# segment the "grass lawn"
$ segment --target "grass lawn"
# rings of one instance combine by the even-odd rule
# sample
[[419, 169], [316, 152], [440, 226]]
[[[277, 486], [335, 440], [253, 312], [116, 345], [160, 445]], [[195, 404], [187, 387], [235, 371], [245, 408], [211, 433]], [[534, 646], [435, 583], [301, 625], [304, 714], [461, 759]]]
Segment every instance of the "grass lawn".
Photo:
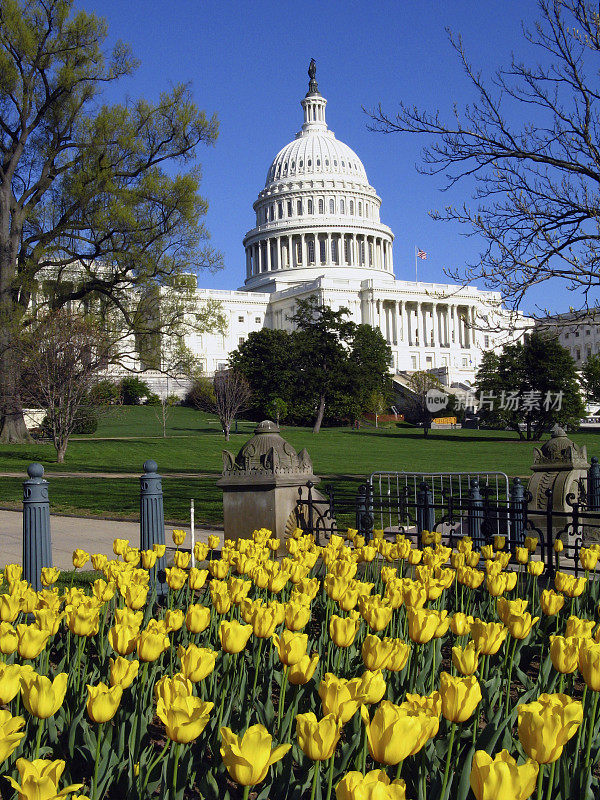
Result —
[[[53, 446], [45, 444], [0, 445], [0, 471], [25, 472], [30, 461], [41, 461], [49, 477], [57, 472], [141, 473], [142, 463], [149, 457], [157, 461], [160, 473], [173, 473], [163, 481], [165, 514], [169, 520], [187, 520], [190, 497], [196, 499], [198, 522], [216, 523], [222, 519], [221, 494], [214, 484], [222, 469], [221, 451], [226, 447], [235, 453], [252, 433], [256, 423], [245, 421], [239, 422], [239, 432], [226, 444], [215, 417], [185, 408], [174, 408], [168, 423], [166, 439], [162, 438], [160, 424], [152, 407], [122, 407], [101, 419], [97, 433], [92, 436], [79, 436], [71, 439], [64, 464], [57, 465]], [[535, 443], [520, 441], [513, 432], [455, 430], [432, 431], [426, 439], [421, 430], [407, 427], [365, 428], [358, 431], [347, 428], [324, 429], [315, 437], [309, 428], [283, 428], [282, 433], [297, 450], [307, 447], [317, 474], [327, 476], [327, 481], [344, 487], [357, 485], [361, 478], [376, 470], [402, 470], [419, 472], [500, 470], [510, 475], [529, 476]], [[125, 518], [137, 516], [139, 501], [139, 482], [134, 478], [111, 478], [95, 479], [66, 477], [52, 481], [50, 491], [53, 510], [99, 514]], [[21, 478], [1, 478], [0, 483], [0, 503], [20, 505], [22, 487]], [[600, 433], [588, 431], [571, 436], [577, 443], [587, 445], [589, 457], [600, 454]], [[177, 473], [198, 473], [196, 478], [177, 478]]]

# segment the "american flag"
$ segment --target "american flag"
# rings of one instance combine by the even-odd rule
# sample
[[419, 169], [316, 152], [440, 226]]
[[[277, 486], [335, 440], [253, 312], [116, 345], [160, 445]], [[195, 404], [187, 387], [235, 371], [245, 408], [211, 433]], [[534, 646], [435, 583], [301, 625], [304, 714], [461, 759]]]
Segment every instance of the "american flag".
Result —
[[426, 260], [427, 256], [427, 253], [421, 249], [419, 247], [417, 250], [417, 257], [423, 260]]

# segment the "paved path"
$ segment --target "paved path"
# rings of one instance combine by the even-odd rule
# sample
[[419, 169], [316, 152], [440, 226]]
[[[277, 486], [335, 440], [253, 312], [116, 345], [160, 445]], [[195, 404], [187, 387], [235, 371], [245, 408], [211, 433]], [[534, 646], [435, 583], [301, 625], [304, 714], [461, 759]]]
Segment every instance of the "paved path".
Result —
[[[116, 538], [128, 538], [132, 545], [139, 546], [139, 523], [63, 516], [51, 514], [51, 528], [53, 564], [61, 569], [72, 569], [72, 551], [79, 547], [91, 553], [102, 553], [113, 556], [112, 542]], [[9, 563], [22, 563], [22, 516], [20, 512], [0, 511], [0, 568]], [[211, 533], [218, 534], [222, 543], [223, 531], [215, 530], [197, 529], [195, 539], [205, 541]], [[165, 525], [167, 545], [172, 544], [171, 531], [174, 526]], [[175, 526], [186, 530], [187, 534], [183, 547], [190, 548], [189, 526]]]

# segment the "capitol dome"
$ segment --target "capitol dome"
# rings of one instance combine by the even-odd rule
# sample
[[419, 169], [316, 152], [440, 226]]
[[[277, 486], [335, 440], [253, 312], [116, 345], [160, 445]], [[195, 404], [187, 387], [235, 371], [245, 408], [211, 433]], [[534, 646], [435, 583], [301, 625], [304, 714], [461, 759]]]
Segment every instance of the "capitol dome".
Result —
[[327, 101], [318, 90], [315, 63], [311, 60], [309, 89], [301, 104], [304, 115], [303, 125], [293, 140], [280, 150], [268, 169], [265, 185], [254, 204], [257, 225], [243, 238], [246, 254], [246, 290], [275, 290], [275, 283], [296, 284], [326, 275], [360, 279], [376, 277], [393, 280], [392, 233], [379, 219], [381, 200], [368, 180], [365, 168], [356, 153], [328, 129], [325, 117]]

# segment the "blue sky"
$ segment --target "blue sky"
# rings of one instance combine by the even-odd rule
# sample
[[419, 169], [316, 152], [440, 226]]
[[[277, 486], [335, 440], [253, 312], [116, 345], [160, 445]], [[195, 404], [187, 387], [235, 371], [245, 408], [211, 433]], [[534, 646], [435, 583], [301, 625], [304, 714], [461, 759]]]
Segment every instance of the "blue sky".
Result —
[[[394, 253], [395, 274], [400, 279], [414, 279], [414, 245], [428, 251], [428, 260], [419, 262], [420, 280], [445, 280], [442, 270], [477, 258], [478, 241], [463, 236], [461, 226], [431, 220], [427, 212], [470, 197], [470, 186], [461, 185], [450, 194], [441, 192], [442, 178], [419, 175], [416, 168], [422, 143], [416, 136], [376, 134], [367, 130], [367, 117], [361, 109], [381, 103], [392, 114], [399, 101], [450, 114], [454, 102], [461, 108], [474, 98], [447, 38], [445, 27], [461, 33], [470, 59], [486, 73], [509, 61], [511, 51], [527, 55], [520, 24], [536, 18], [536, 2], [511, 0], [410, 0], [387, 2], [256, 0], [252, 2], [177, 0], [77, 0], [77, 5], [107, 18], [111, 42], [119, 38], [129, 43], [141, 64], [137, 72], [110, 92], [112, 100], [141, 96], [155, 98], [172, 84], [191, 81], [196, 103], [209, 113], [216, 112], [220, 121], [220, 135], [215, 147], [198, 151], [203, 171], [202, 193], [209, 201], [208, 225], [214, 246], [224, 253], [225, 269], [216, 275], [200, 275], [200, 286], [215, 288], [238, 288], [245, 278], [245, 261], [241, 238], [254, 224], [253, 205], [274, 155], [298, 132], [302, 121], [300, 101], [307, 89], [309, 58], [315, 57], [320, 91], [328, 99], [327, 120], [337, 137], [354, 149], [364, 163], [370, 181], [382, 199], [381, 218], [395, 232]], [[530, 303], [558, 311], [574, 303], [571, 295], [548, 288], [540, 290]]]

